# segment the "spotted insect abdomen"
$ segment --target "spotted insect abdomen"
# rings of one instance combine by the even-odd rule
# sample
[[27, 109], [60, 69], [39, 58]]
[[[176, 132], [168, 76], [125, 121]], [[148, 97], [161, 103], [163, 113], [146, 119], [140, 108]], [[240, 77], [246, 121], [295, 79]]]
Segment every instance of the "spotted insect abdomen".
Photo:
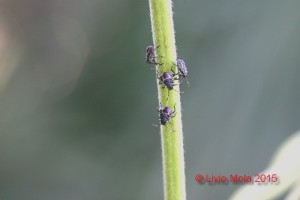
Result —
[[187, 78], [188, 71], [185, 63], [183, 59], [182, 58], [178, 58], [177, 61], [177, 65], [178, 69], [180, 72], [181, 76], [185, 78], [186, 76]]

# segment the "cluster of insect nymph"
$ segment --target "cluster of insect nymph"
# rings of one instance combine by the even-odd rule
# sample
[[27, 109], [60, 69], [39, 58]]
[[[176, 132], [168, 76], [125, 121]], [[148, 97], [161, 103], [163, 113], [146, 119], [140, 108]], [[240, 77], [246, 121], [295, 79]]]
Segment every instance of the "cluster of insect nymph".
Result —
[[[171, 72], [163, 72], [161, 75], [157, 70], [157, 78], [162, 86], [163, 88], [167, 88], [169, 93], [170, 90], [174, 90], [176, 91], [177, 90], [173, 89], [174, 85], [175, 87], [174, 80], [180, 80], [180, 78], [182, 78], [186, 80], [189, 87], [189, 82], [187, 78], [188, 71], [184, 61], [183, 58], [178, 57], [177, 59], [177, 63], [172, 62], [174, 63], [171, 69]], [[159, 114], [159, 119], [160, 125], [164, 125], [167, 126], [167, 123], [170, 123], [170, 119], [176, 116], [176, 105], [174, 105], [173, 111], [170, 107], [159, 105], [161, 106], [157, 108], [157, 110]], [[164, 63], [159, 63], [155, 60], [160, 56], [155, 56], [155, 50], [159, 48], [159, 46], [155, 47], [153, 46], [149, 46], [146, 48], [146, 52], [145, 59], [146, 63], [151, 64], [158, 65], [158, 67]], [[177, 69], [177, 73], [173, 70], [173, 66], [178, 68]]]

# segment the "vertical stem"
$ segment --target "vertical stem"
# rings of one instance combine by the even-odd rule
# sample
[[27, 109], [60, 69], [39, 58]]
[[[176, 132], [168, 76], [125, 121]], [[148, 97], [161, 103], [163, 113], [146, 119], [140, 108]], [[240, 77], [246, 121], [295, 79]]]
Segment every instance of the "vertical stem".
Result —
[[[164, 188], [164, 192], [165, 200], [186, 200], [185, 182], [184, 163], [183, 139], [181, 113], [180, 90], [179, 83], [176, 79], [174, 90], [169, 90], [161, 86], [157, 79], [158, 95], [159, 105], [170, 107], [172, 109], [176, 108], [176, 114], [167, 125], [161, 125], [162, 154], [163, 164]], [[157, 71], [160, 75], [164, 72], [172, 72], [172, 68], [177, 73], [177, 67], [172, 63], [176, 63], [177, 54], [176, 53], [175, 37], [172, 12], [172, 0], [149, 0], [153, 40], [155, 47], [160, 46], [156, 51], [157, 59], [157, 63], [164, 63], [161, 65], [157, 65]]]

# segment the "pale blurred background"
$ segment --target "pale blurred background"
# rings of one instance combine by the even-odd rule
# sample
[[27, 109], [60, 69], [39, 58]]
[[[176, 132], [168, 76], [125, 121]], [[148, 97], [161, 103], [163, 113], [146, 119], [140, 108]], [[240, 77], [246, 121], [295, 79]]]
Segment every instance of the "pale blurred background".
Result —
[[[148, 1], [70, 0], [37, 1], [3, 0], [0, 4], [0, 200], [92, 200], [96, 199], [123, 200], [144, 200], [163, 199], [161, 152], [159, 130], [151, 125], [158, 123], [156, 109], [158, 105], [154, 71], [144, 62], [145, 47], [152, 43], [149, 14]], [[300, 128], [300, 55], [300, 1], [262, 0], [226, 0], [174, 0], [175, 24], [178, 54], [184, 58], [189, 69], [190, 88], [183, 82], [181, 89], [185, 92], [182, 97], [186, 172], [187, 196], [189, 200], [225, 200], [240, 186], [232, 184], [215, 186], [199, 185], [193, 180], [196, 173], [211, 173], [223, 175], [231, 173], [254, 174], [263, 170], [267, 165], [273, 153], [283, 140]]]

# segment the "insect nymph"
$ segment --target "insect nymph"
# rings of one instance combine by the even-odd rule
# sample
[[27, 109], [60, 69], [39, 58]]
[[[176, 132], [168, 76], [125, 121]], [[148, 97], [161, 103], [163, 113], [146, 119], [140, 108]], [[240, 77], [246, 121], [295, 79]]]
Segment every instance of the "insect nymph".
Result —
[[178, 75], [180, 79], [181, 76], [182, 78], [183, 76], [184, 80], [185, 78], [189, 86], [189, 82], [187, 78], [188, 72], [185, 62], [183, 59], [184, 58], [179, 58], [178, 56], [177, 60], [177, 64], [173, 63], [176, 67], [177, 65], [178, 73], [176, 74], [172, 74], [174, 75]]
[[160, 124], [162, 125], [166, 125], [167, 122], [169, 122], [170, 118], [175, 117], [175, 115], [176, 109], [174, 104], [174, 111], [172, 111], [172, 109], [168, 107], [162, 107], [162, 106], [158, 108], [159, 116]]
[[174, 85], [174, 79], [172, 74], [168, 72], [164, 72], [163, 74], [157, 76], [158, 80], [159, 78], [160, 84], [163, 84], [163, 87], [167, 87], [170, 90], [172, 90]]
[[159, 46], [156, 47], [156, 48], [153, 46], [148, 46], [146, 49], [145, 61], [149, 64], [160, 64], [158, 63], [157, 63], [155, 59], [156, 57], [154, 53], [157, 48], [159, 48]]

